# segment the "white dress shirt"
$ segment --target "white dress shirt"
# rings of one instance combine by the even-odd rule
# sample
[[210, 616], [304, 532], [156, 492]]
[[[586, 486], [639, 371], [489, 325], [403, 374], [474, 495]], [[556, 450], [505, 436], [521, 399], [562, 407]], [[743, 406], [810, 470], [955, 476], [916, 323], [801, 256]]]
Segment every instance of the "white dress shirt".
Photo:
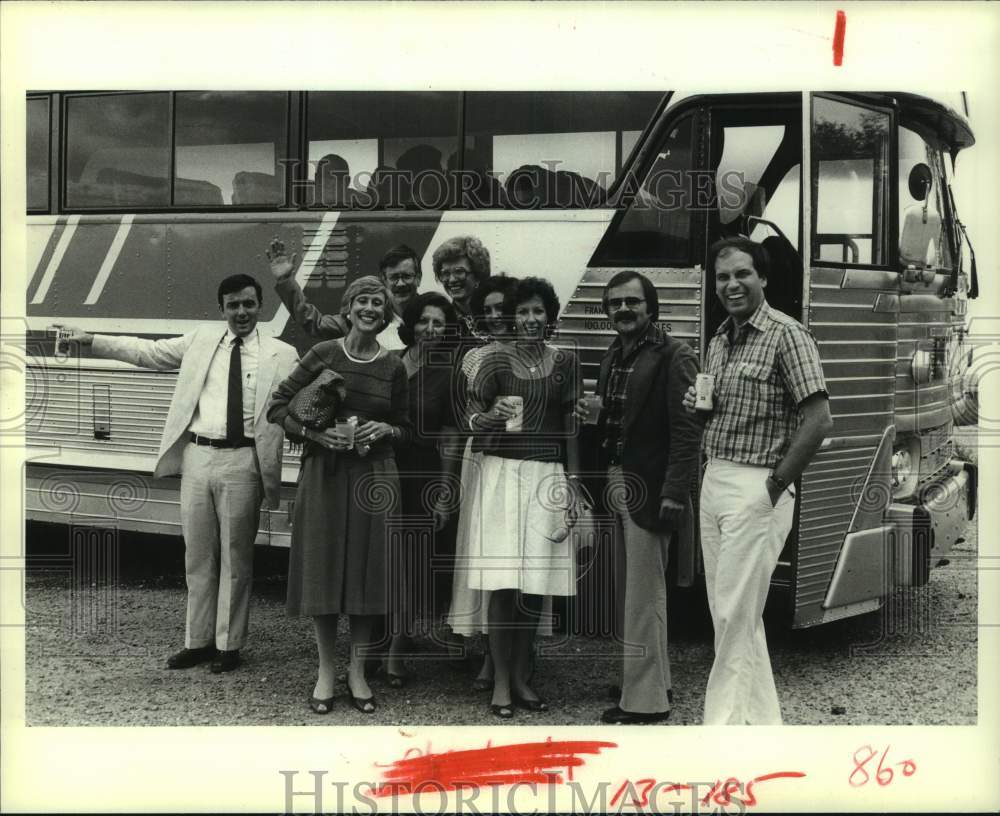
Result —
[[[226, 435], [229, 366], [232, 345], [237, 336], [228, 328], [225, 336], [221, 339], [212, 358], [208, 371], [189, 430], [196, 434], [214, 439], [224, 439]], [[256, 383], [260, 346], [259, 334], [256, 327], [253, 332], [244, 338], [240, 351], [241, 369], [243, 384], [243, 397], [242, 401], [244, 434], [247, 438], [253, 438], [254, 413], [256, 393]]]

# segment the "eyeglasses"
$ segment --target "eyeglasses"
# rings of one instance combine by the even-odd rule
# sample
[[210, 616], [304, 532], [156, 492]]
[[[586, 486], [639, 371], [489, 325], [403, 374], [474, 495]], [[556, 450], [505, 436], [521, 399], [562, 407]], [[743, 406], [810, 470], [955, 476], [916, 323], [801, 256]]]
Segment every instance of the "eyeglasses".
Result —
[[415, 273], [398, 273], [400, 274], [389, 275], [386, 279], [389, 284], [394, 284], [402, 282], [409, 283], [413, 282], [417, 277]]
[[624, 298], [616, 298], [606, 300], [607, 311], [611, 312], [615, 311], [623, 306], [631, 310], [637, 309], [639, 305], [645, 303], [644, 298], [630, 297]]

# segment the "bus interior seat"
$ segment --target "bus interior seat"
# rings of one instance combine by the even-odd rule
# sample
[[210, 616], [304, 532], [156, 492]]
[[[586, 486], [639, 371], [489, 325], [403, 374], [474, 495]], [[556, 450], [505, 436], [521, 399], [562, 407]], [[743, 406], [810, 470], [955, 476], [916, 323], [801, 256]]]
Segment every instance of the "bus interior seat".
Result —
[[281, 203], [281, 191], [277, 176], [265, 173], [248, 171], [239, 171], [234, 175], [233, 184], [232, 205], [243, 205]]

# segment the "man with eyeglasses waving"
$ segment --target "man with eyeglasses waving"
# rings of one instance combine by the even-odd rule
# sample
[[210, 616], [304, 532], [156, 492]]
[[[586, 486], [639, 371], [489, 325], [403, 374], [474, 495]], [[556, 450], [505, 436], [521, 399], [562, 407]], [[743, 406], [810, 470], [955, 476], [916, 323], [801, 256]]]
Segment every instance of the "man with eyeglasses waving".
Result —
[[[597, 423], [603, 461], [608, 465], [609, 508], [615, 519], [616, 636], [622, 640], [623, 662], [621, 692], [618, 705], [602, 713], [602, 722], [621, 725], [661, 722], [669, 717], [672, 693], [667, 644], [667, 602], [666, 573], [670, 536], [691, 512], [689, 492], [698, 461], [701, 436], [701, 423], [682, 408], [683, 395], [699, 373], [696, 353], [685, 343], [671, 338], [656, 325], [659, 314], [657, 291], [650, 280], [636, 271], [626, 270], [615, 274], [604, 288], [603, 307], [618, 335], [601, 362], [596, 394], [604, 401]], [[585, 397], [577, 404], [577, 417], [587, 420], [591, 406]]]
[[[266, 253], [275, 282], [275, 290], [298, 325], [308, 334], [319, 339], [332, 339], [345, 336], [350, 329], [343, 315], [337, 314], [324, 314], [308, 301], [294, 274], [298, 261], [298, 254], [287, 255], [283, 242], [275, 237]], [[416, 293], [421, 281], [420, 260], [415, 251], [406, 245], [400, 245], [388, 251], [382, 258], [379, 265], [379, 275], [389, 289], [394, 317], [376, 339], [383, 348], [390, 350], [402, 349], [404, 345], [397, 331], [403, 310]]]

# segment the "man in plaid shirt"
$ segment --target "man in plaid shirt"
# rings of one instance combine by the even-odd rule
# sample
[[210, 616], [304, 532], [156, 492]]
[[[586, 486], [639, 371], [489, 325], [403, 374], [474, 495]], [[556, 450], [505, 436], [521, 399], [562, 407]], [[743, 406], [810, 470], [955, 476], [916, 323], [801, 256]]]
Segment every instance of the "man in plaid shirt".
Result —
[[[767, 648], [762, 615], [773, 571], [794, 519], [794, 485], [833, 426], [818, 349], [812, 336], [799, 322], [770, 307], [764, 299], [768, 268], [767, 252], [758, 244], [743, 237], [720, 240], [710, 248], [707, 268], [713, 275], [716, 293], [729, 315], [709, 343], [706, 372], [715, 376], [714, 408], [706, 423], [703, 444], [708, 461], [701, 489], [700, 522], [708, 598], [715, 629], [715, 659], [706, 690], [704, 724], [781, 724], [782, 720]], [[690, 387], [684, 399], [685, 408], [694, 412], [696, 391]]]

